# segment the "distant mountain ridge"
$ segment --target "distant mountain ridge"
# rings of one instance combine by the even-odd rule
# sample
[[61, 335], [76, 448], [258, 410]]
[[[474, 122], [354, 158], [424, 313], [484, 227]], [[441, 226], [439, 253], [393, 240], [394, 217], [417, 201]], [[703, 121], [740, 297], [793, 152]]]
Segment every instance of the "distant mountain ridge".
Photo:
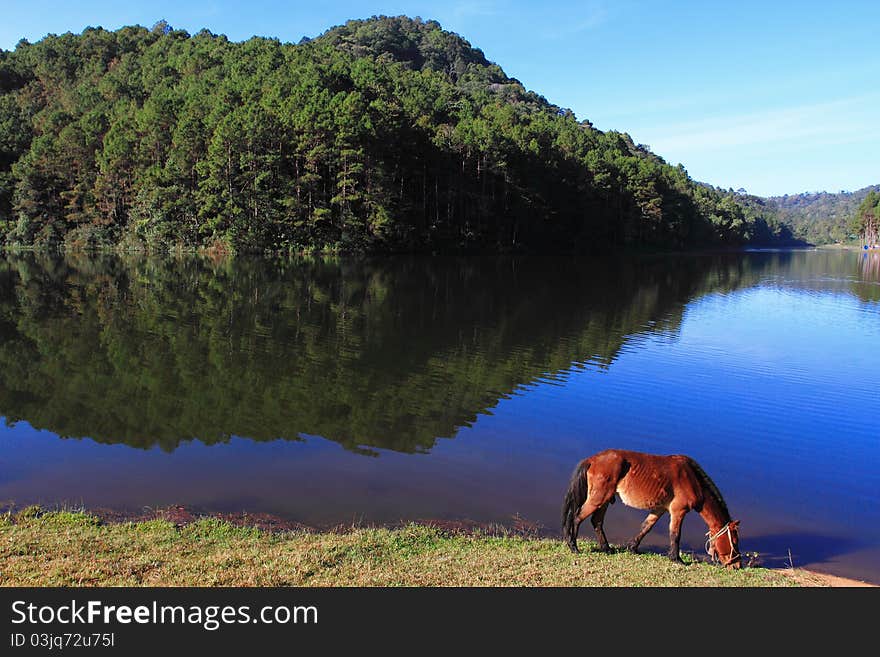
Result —
[[795, 237], [814, 244], [845, 242], [853, 232], [851, 224], [859, 206], [871, 191], [880, 192], [880, 184], [866, 187], [852, 192], [842, 191], [838, 193], [820, 192], [767, 197], [766, 199], [774, 210], [778, 221], [788, 226]]

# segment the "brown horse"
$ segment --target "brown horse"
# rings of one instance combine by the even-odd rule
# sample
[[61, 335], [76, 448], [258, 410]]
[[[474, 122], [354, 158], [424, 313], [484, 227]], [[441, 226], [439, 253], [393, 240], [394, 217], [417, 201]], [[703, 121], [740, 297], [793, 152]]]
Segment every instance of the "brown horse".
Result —
[[713, 559], [728, 567], [738, 568], [742, 565], [738, 544], [738, 521], [733, 521], [717, 486], [694, 460], [684, 455], [663, 456], [614, 449], [603, 451], [581, 461], [573, 474], [563, 507], [563, 535], [572, 552], [578, 552], [577, 535], [581, 522], [589, 517], [597, 535], [600, 550], [608, 551], [609, 547], [603, 528], [603, 521], [608, 505], [614, 502], [616, 492], [625, 505], [650, 511], [636, 536], [625, 545], [626, 549], [636, 552], [641, 541], [665, 512], [670, 512], [670, 543], [668, 555], [673, 561], [680, 562], [679, 548], [681, 524], [686, 513], [695, 509], [708, 525], [706, 549]]

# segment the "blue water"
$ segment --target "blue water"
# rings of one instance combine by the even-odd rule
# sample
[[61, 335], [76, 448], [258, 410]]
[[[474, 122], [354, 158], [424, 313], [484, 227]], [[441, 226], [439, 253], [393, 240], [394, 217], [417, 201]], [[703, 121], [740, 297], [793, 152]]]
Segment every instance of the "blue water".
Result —
[[[10, 426], [0, 427], [0, 499], [9, 504], [69, 505], [134, 510], [182, 503], [197, 511], [264, 511], [312, 526], [431, 519], [511, 524], [521, 519], [555, 535], [567, 477], [578, 460], [607, 447], [692, 455], [716, 481], [741, 528], [742, 547], [770, 566], [794, 565], [880, 583], [880, 280], [870, 254], [811, 251], [676, 256], [606, 261], [419, 259], [262, 265], [16, 257], [0, 259], [0, 409]], [[622, 543], [634, 533], [644, 513], [615, 504], [605, 520], [610, 542]], [[694, 513], [684, 523], [683, 549], [701, 552], [705, 525]], [[664, 518], [645, 541], [646, 548], [663, 550], [667, 542]]]

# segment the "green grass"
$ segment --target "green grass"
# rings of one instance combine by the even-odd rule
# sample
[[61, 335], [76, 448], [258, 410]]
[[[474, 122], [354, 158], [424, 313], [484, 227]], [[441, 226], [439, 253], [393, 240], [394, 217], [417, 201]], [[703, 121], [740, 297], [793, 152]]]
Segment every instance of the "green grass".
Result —
[[654, 586], [793, 586], [795, 581], [781, 572], [756, 567], [733, 571], [698, 562], [677, 566], [661, 555], [592, 552], [594, 545], [581, 540], [582, 554], [573, 556], [560, 541], [512, 536], [445, 532], [428, 526], [410, 525], [397, 529], [357, 528], [342, 532], [319, 533], [301, 532], [271, 533], [207, 517], [179, 528], [166, 520], [106, 524], [93, 515], [74, 511], [43, 512], [33, 507], [18, 514], [0, 516], [0, 584], [7, 586], [159, 586], [171, 585], [224, 586]]

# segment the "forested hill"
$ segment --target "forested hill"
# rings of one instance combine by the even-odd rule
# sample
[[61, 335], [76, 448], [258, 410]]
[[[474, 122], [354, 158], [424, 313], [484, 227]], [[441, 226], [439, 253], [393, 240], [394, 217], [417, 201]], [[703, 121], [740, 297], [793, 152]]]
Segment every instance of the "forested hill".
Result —
[[815, 244], [821, 244], [847, 241], [850, 235], [858, 233], [861, 229], [857, 216], [857, 210], [870, 192], [880, 193], [880, 185], [874, 185], [852, 192], [830, 193], [826, 192], [808, 193], [772, 197], [768, 199], [776, 209], [778, 220], [789, 226], [796, 237]]
[[623, 133], [601, 131], [526, 89], [464, 40], [432, 21], [386, 17], [351, 22], [296, 45], [258, 37], [239, 44], [204, 30], [194, 36], [161, 23], [152, 28], [128, 27], [112, 32], [98, 28], [19, 44], [13, 52], [0, 51], [0, 244], [147, 247], [212, 246], [241, 251], [324, 249], [368, 251], [496, 251], [591, 250], [625, 246], [669, 248], [772, 240], [779, 232], [765, 208], [727, 192], [694, 183], [683, 168], [671, 166]]

